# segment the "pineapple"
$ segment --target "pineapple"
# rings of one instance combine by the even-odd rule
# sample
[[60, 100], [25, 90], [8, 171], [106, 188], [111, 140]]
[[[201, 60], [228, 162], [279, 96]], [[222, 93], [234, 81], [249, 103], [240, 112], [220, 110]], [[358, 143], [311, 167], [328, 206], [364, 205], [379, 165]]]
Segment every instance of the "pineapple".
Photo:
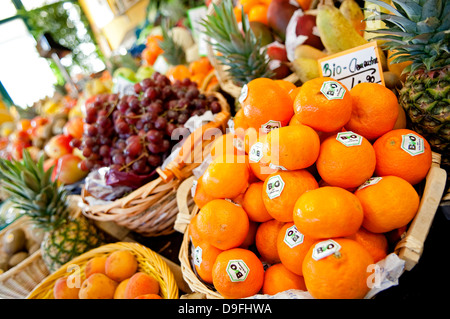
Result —
[[186, 64], [186, 54], [184, 48], [180, 44], [175, 42], [171, 35], [169, 35], [168, 29], [170, 29], [168, 20], [164, 20], [161, 24], [161, 28], [163, 40], [158, 42], [160, 47], [164, 52], [162, 54], [170, 65], [182, 65]]
[[410, 127], [428, 140], [433, 150], [442, 154], [443, 166], [449, 166], [450, 120], [450, 109], [449, 105], [450, 83], [449, 71], [450, 55], [449, 51], [450, 33], [450, 0], [392, 0], [393, 6], [378, 0], [366, 0], [389, 10], [389, 14], [376, 15], [371, 18], [383, 20], [389, 28], [370, 31], [379, 34], [375, 39], [386, 40], [384, 44], [388, 49], [395, 51], [393, 63], [408, 61], [413, 61], [404, 71], [406, 79], [399, 93], [399, 102], [407, 113]]
[[229, 67], [228, 71], [235, 85], [242, 86], [253, 79], [263, 77], [269, 78], [273, 76], [273, 72], [269, 68], [269, 62], [267, 56], [267, 50], [262, 47], [261, 43], [261, 39], [256, 37], [250, 26], [248, 18], [242, 11], [242, 33], [239, 27], [233, 9], [233, 5], [231, 0], [224, 0], [219, 6], [213, 3], [215, 15], [210, 15], [202, 23], [205, 29], [204, 33], [216, 42], [211, 44], [215, 50], [221, 54], [217, 58], [220, 63], [226, 67]]
[[80, 209], [76, 207], [76, 202], [70, 201], [66, 190], [55, 181], [52, 182], [52, 168], [44, 172], [43, 165], [43, 156], [36, 164], [32, 159], [28, 151], [24, 150], [23, 161], [11, 161], [4, 159], [0, 159], [0, 175], [2, 186], [15, 205], [30, 217], [35, 226], [44, 230], [45, 234], [41, 246], [42, 258], [49, 271], [53, 272], [75, 257], [103, 243], [103, 234], [86, 218], [80, 213]]

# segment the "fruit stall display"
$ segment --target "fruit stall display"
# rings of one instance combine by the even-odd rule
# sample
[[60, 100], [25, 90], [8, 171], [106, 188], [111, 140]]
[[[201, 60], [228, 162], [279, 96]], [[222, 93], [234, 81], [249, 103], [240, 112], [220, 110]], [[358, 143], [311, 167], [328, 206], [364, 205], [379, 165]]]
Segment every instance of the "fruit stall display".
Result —
[[[1, 222], [8, 220], [0, 234], [0, 298], [60, 299], [177, 299], [182, 291], [166, 261], [143, 243], [180, 234], [182, 241], [176, 252], [182, 278], [192, 290], [185, 295], [203, 298], [373, 298], [379, 290], [370, 288], [368, 267], [394, 264], [400, 271], [412, 269], [419, 260], [428, 230], [446, 187], [448, 162], [448, 27], [449, 1], [416, 2], [367, 0], [362, 4], [355, 1], [215, 0], [205, 2], [208, 8], [203, 24], [208, 54], [200, 56], [198, 39], [187, 26], [162, 19], [147, 36], [136, 71], [124, 66], [90, 79], [78, 98], [52, 97], [35, 104], [35, 114], [26, 118], [7, 114], [0, 133]], [[376, 41], [385, 85], [368, 82], [349, 87], [334, 78], [321, 76], [318, 60]], [[98, 226], [109, 221], [134, 233], [141, 243], [118, 242]], [[373, 7], [383, 12], [376, 24], [370, 19]], [[66, 273], [73, 267], [78, 283], [74, 287]]]

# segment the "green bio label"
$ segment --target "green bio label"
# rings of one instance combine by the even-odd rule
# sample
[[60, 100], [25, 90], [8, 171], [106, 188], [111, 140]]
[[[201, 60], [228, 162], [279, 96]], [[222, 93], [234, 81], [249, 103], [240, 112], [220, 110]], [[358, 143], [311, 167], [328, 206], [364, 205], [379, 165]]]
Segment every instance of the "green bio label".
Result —
[[281, 122], [279, 121], [269, 120], [269, 121], [261, 126], [261, 128], [264, 133], [268, 133], [273, 130], [281, 127]]
[[424, 140], [420, 137], [412, 133], [409, 134], [403, 135], [402, 136], [402, 142], [401, 147], [404, 151], [413, 156], [418, 155], [424, 153]]
[[245, 281], [248, 275], [250, 270], [243, 260], [230, 260], [227, 265], [226, 270], [228, 274], [231, 281], [234, 282], [240, 282]]
[[283, 241], [291, 248], [303, 243], [304, 237], [304, 235], [299, 231], [298, 230], [295, 225], [291, 226], [292, 227], [287, 228], [285, 234], [284, 239]]
[[193, 259], [194, 265], [199, 266], [201, 265], [202, 261], [202, 251], [201, 247], [197, 246], [198, 247], [195, 247], [193, 255]]
[[367, 187], [375, 184], [379, 182], [382, 178], [383, 177], [372, 177], [370, 178], [360, 186], [359, 186], [357, 190], [360, 190]]
[[348, 132], [341, 132], [337, 134], [336, 140], [348, 147], [361, 145], [362, 141], [362, 136], [350, 131], [346, 131]]
[[280, 196], [284, 188], [285, 184], [280, 175], [276, 175], [269, 178], [267, 184], [266, 188], [266, 192], [269, 198], [272, 199], [277, 197]]
[[319, 260], [335, 253], [340, 250], [341, 246], [336, 242], [334, 240], [328, 239], [330, 240], [323, 241], [316, 244], [313, 250], [312, 257], [315, 260]]
[[344, 99], [343, 98], [346, 92], [345, 88], [339, 83], [334, 81], [327, 81], [322, 84], [321, 90], [320, 90], [328, 100], [340, 99]]
[[254, 162], [259, 162], [263, 156], [263, 143], [259, 142], [253, 144], [251, 148], [250, 147], [249, 159]]

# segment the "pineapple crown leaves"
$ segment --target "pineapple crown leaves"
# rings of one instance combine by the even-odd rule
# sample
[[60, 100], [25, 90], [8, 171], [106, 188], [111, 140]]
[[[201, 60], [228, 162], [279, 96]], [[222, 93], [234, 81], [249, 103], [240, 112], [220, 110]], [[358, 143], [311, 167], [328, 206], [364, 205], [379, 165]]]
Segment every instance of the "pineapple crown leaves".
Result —
[[160, 48], [164, 51], [162, 54], [166, 59], [169, 64], [174, 65], [183, 65], [187, 63], [186, 58], [186, 54], [182, 46], [176, 43], [169, 33], [168, 29], [169, 30], [171, 26], [169, 19], [164, 19], [161, 23], [161, 30], [163, 38], [159, 43]]
[[418, 69], [423, 68], [430, 70], [442, 67], [450, 63], [450, 53], [449, 49], [450, 35], [450, 0], [392, 0], [393, 6], [381, 0], [366, 0], [387, 10], [390, 13], [382, 13], [376, 12], [364, 20], [383, 20], [386, 24], [387, 28], [376, 30], [366, 30], [369, 32], [382, 35], [373, 38], [377, 40], [385, 40], [384, 46], [394, 51], [392, 63], [398, 63], [412, 60], [412, 64], [407, 67], [404, 72], [412, 72]]
[[[261, 38], [256, 37], [251, 27], [247, 16], [242, 9], [241, 12], [242, 30], [240, 29], [233, 11], [233, 4], [231, 0], [225, 0], [219, 5], [212, 3], [216, 15], [210, 15], [201, 23], [204, 28], [205, 35], [209, 37], [208, 42], [212, 47], [222, 55], [216, 57], [221, 64], [229, 67], [228, 71], [236, 84], [241, 85], [245, 84], [256, 78], [264, 77], [269, 78], [273, 77], [273, 73], [268, 66], [267, 50], [261, 46]], [[216, 40], [213, 43], [210, 39]]]
[[57, 181], [52, 181], [53, 167], [44, 172], [43, 165], [44, 159], [42, 156], [37, 163], [33, 161], [28, 151], [23, 150], [23, 161], [0, 159], [0, 173], [1, 183], [4, 189], [11, 197], [12, 202], [35, 222], [37, 226], [47, 230], [55, 229], [66, 223], [69, 212], [66, 200], [68, 194], [63, 188], [58, 186]]

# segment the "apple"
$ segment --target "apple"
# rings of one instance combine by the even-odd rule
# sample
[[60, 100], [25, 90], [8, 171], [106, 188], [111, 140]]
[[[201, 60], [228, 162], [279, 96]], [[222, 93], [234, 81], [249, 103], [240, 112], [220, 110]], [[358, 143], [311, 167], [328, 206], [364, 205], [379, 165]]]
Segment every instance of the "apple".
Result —
[[44, 150], [48, 157], [53, 158], [59, 158], [64, 155], [72, 153], [73, 149], [70, 144], [72, 137], [63, 134], [59, 134], [52, 137], [47, 143], [44, 148]]
[[139, 82], [143, 80], [144, 79], [149, 78], [153, 75], [154, 71], [153, 67], [146, 65], [148, 66], [140, 66], [137, 71], [136, 74], [136, 80]]
[[81, 117], [76, 117], [71, 119], [64, 125], [63, 129], [63, 133], [74, 138], [81, 139], [83, 136], [83, 131], [84, 125], [83, 118]]
[[44, 161], [43, 166], [44, 171], [46, 171], [52, 167], [53, 166], [55, 166], [55, 169], [53, 170], [56, 170], [56, 166], [58, 161], [58, 159], [54, 158], [48, 158], [48, 159]]
[[273, 42], [275, 43], [269, 45], [267, 49], [267, 54], [270, 60], [278, 60], [284, 62], [289, 62], [286, 49], [284, 45], [281, 45], [276, 42]]
[[116, 69], [113, 74], [113, 78], [117, 78], [117, 77], [121, 76], [131, 81], [132, 82], [136, 82], [136, 75], [134, 71], [132, 69], [124, 67], [120, 67]]
[[77, 182], [83, 179], [89, 173], [86, 171], [84, 171], [79, 168], [79, 164], [82, 160], [81, 158], [75, 155], [71, 154], [67, 154], [60, 157], [57, 161], [57, 163], [52, 176], [53, 178], [57, 178], [60, 183], [67, 184], [72, 184]]
[[316, 27], [316, 16], [308, 14], [304, 14], [298, 18], [296, 28], [296, 36], [303, 35], [309, 37], [303, 44], [309, 45], [323, 51], [324, 47], [320, 38], [314, 30]]

